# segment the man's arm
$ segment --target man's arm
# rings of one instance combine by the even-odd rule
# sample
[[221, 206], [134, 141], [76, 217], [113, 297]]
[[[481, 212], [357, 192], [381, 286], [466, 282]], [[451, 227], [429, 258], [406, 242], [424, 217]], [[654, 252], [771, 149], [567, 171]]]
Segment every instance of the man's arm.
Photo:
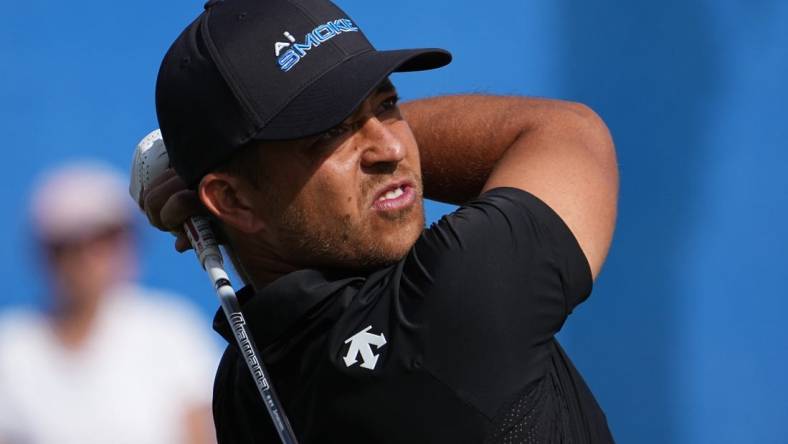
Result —
[[589, 262], [594, 278], [599, 273], [608, 251], [615, 225], [618, 179], [615, 151], [609, 132], [600, 118], [584, 105], [554, 100], [471, 95], [441, 97], [402, 104], [402, 110], [412, 128], [420, 148], [426, 198], [458, 204], [468, 201], [484, 191], [498, 187], [513, 187], [527, 191], [537, 196], [557, 212], [575, 235]]

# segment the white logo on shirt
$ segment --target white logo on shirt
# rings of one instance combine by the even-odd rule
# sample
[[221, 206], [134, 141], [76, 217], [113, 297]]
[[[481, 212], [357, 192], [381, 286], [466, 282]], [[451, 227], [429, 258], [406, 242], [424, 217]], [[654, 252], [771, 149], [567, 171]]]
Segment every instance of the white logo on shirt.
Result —
[[371, 346], [373, 345], [378, 349], [385, 345], [387, 342], [383, 333], [376, 335], [369, 333], [372, 328], [371, 324], [363, 330], [348, 338], [345, 343], [351, 343], [347, 354], [343, 359], [348, 368], [358, 363], [358, 355], [360, 354], [363, 361], [360, 366], [367, 369], [371, 370], [375, 369], [379, 356], [373, 353]]

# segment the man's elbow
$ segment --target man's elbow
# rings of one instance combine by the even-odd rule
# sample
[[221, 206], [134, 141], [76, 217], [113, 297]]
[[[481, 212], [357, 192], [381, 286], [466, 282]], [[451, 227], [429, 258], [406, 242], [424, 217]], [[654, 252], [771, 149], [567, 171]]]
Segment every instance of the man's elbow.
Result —
[[564, 102], [564, 119], [568, 122], [564, 123], [574, 131], [584, 147], [590, 151], [594, 158], [598, 160], [603, 167], [613, 173], [617, 172], [617, 165], [615, 147], [610, 130], [601, 117], [591, 108], [585, 104], [574, 102]]

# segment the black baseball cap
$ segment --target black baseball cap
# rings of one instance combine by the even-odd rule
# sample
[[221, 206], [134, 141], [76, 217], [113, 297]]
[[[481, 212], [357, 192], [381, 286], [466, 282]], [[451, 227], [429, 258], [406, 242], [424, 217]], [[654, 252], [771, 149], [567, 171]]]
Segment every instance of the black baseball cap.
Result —
[[228, 159], [235, 150], [253, 140], [278, 140], [302, 138], [328, 130], [345, 120], [375, 88], [392, 72], [426, 70], [443, 66], [451, 62], [451, 54], [441, 49], [376, 50], [346, 13], [327, 0], [212, 0], [205, 4], [205, 10], [180, 35], [169, 49], [160, 67], [156, 88], [156, 106], [159, 123], [172, 166], [189, 186], [195, 186], [204, 174]]

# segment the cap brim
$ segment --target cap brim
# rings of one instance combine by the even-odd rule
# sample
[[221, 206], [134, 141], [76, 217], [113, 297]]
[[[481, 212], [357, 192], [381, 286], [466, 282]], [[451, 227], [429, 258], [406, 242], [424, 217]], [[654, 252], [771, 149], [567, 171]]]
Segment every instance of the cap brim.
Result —
[[365, 99], [383, 80], [393, 72], [417, 71], [433, 69], [447, 65], [451, 60], [450, 52], [440, 49], [410, 49], [412, 50], [370, 51], [356, 55], [342, 62], [317, 79], [304, 89], [255, 135], [256, 140], [273, 140], [294, 139], [311, 136], [325, 131], [339, 124], [352, 114]]

